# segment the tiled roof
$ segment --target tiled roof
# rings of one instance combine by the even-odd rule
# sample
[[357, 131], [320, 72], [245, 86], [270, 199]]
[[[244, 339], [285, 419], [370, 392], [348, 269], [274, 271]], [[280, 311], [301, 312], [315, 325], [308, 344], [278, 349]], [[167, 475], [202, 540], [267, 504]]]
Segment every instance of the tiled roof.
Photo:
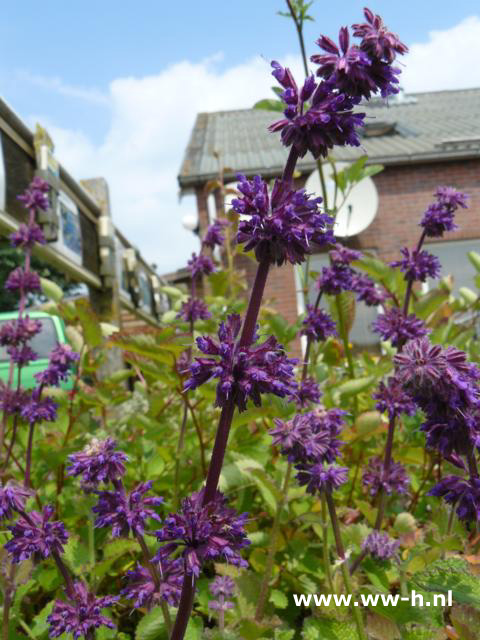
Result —
[[[367, 113], [367, 129], [363, 141], [363, 148], [336, 148], [334, 155], [337, 160], [351, 160], [366, 152], [370, 162], [380, 162], [384, 164], [398, 164], [480, 156], [480, 88], [401, 95], [386, 106], [384, 102], [370, 103], [360, 108]], [[279, 118], [282, 114], [260, 110], [249, 109], [198, 114], [184, 158], [178, 179], [181, 187], [185, 189], [213, 178], [218, 174], [218, 161], [213, 152], [220, 152], [227, 179], [240, 172], [250, 175], [260, 172], [271, 177], [280, 173], [288, 153], [280, 143], [278, 134], [268, 133], [267, 126]], [[312, 157], [308, 154], [297, 164], [300, 170], [313, 170], [315, 165]], [[374, 135], [376, 130], [384, 129], [383, 135]]]

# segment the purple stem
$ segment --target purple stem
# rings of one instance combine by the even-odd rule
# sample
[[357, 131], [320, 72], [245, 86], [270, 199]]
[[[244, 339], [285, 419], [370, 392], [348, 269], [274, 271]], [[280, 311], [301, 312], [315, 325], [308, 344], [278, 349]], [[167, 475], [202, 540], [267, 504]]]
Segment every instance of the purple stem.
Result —
[[[301, 381], [304, 382], [307, 376], [309, 363], [310, 353], [311, 348], [313, 340], [309, 334], [307, 337], [307, 342], [304, 359]], [[314, 309], [317, 310], [319, 306], [323, 292], [319, 291], [317, 298], [315, 302]]]

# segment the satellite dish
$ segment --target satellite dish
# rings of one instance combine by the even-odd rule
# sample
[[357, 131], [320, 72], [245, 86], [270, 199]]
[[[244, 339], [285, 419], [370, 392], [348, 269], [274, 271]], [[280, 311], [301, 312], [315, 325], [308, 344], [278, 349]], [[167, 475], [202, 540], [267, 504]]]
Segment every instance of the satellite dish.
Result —
[[[344, 202], [340, 191], [337, 192], [337, 203], [338, 209], [335, 221], [334, 232], [336, 236], [344, 238], [356, 235], [368, 228], [375, 218], [378, 208], [378, 194], [373, 180], [368, 176], [353, 187]], [[335, 194], [335, 183], [333, 177], [333, 172], [330, 165], [324, 165], [326, 187], [329, 207], [333, 207]], [[322, 196], [322, 190], [318, 170], [314, 170], [305, 183], [305, 187], [308, 193], [312, 193], [316, 196]], [[337, 173], [350, 165], [338, 162], [336, 167]]]

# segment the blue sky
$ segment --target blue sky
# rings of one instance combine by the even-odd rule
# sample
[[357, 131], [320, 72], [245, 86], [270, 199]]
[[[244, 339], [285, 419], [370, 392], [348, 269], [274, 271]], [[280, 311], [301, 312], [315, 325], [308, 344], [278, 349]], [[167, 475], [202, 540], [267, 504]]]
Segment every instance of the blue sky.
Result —
[[[176, 200], [177, 187], [175, 179], [196, 111], [250, 106], [251, 102], [267, 93], [270, 86], [268, 60], [276, 58], [298, 65], [297, 43], [291, 22], [274, 14], [284, 6], [282, 0], [245, 0], [241, 3], [218, 0], [172, 2], [168, 0], [121, 2], [109, 0], [73, 2], [51, 0], [41, 3], [30, 1], [8, 3], [2, 10], [0, 26], [0, 77], [2, 95], [31, 127], [37, 119], [48, 127], [57, 145], [57, 156], [78, 179], [102, 172], [111, 185], [115, 221], [151, 260], [155, 260], [163, 271], [181, 266], [195, 242], [181, 228], [180, 217], [195, 206], [186, 199], [181, 207]], [[406, 43], [414, 46], [405, 70], [406, 90], [453, 88], [480, 85], [479, 70], [465, 65], [465, 59], [478, 57], [480, 50], [461, 50], [470, 42], [480, 42], [479, 2], [460, 0], [449, 2], [405, 0], [401, 3], [383, 0], [369, 4]], [[361, 20], [363, 1], [351, 0], [335, 3], [317, 0], [311, 9], [317, 21], [306, 26], [307, 49], [313, 53], [315, 40], [322, 31], [334, 38], [340, 26]], [[159, 222], [167, 224], [168, 231], [164, 246], [151, 239], [151, 227]]]

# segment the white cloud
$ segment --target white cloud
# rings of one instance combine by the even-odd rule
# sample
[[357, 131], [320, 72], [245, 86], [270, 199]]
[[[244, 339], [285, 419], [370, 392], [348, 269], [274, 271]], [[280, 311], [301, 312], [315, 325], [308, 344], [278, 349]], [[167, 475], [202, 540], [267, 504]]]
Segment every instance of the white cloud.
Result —
[[405, 66], [402, 70], [401, 82], [407, 92], [433, 91], [447, 89], [460, 89], [480, 86], [480, 66], [477, 62], [480, 58], [480, 16], [470, 16], [448, 30], [430, 32], [428, 42], [412, 44], [410, 51], [403, 61]]
[[26, 71], [20, 71], [16, 73], [18, 82], [27, 82], [34, 85], [57, 93], [64, 96], [75, 98], [98, 105], [109, 105], [109, 97], [97, 89], [74, 86], [64, 83], [59, 77], [50, 77], [32, 74]]
[[[59, 128], [47, 118], [36, 118], [49, 129], [56, 146], [56, 156], [76, 179], [98, 176], [104, 176], [109, 182], [114, 222], [148, 260], [157, 263], [160, 272], [165, 272], [184, 266], [191, 252], [198, 249], [198, 242], [192, 233], [184, 230], [181, 223], [183, 215], [196, 211], [195, 198], [187, 196], [179, 205], [177, 175], [197, 112], [251, 107], [255, 101], [271, 95], [270, 88], [273, 84], [268, 63], [259, 56], [234, 67], [219, 71], [217, 62], [221, 59], [218, 55], [198, 63], [183, 61], [175, 64], [152, 76], [119, 78], [110, 83], [108, 99], [111, 111], [111, 122], [104, 140], [96, 143], [88, 139], [82, 131]], [[284, 61], [301, 74], [300, 59], [293, 57]]]

